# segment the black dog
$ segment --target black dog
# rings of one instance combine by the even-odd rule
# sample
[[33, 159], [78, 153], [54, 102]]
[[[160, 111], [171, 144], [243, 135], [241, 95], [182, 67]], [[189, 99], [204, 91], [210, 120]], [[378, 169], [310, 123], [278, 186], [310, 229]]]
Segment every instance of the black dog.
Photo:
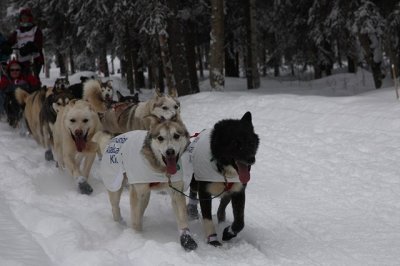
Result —
[[190, 145], [188, 150], [193, 166], [194, 173], [190, 187], [192, 200], [189, 202], [188, 209], [189, 216], [197, 213], [197, 207], [195, 199], [198, 193], [203, 220], [203, 224], [207, 238], [207, 242], [214, 246], [220, 246], [221, 244], [218, 239], [215, 228], [212, 221], [212, 200], [213, 196], [222, 196], [221, 201], [217, 212], [218, 221], [221, 222], [225, 220], [225, 210], [228, 204], [232, 201], [233, 214], [234, 220], [232, 224], [224, 229], [222, 239], [224, 241], [230, 240], [238, 234], [244, 227], [245, 190], [247, 183], [250, 179], [250, 166], [255, 163], [255, 157], [259, 143], [259, 138], [254, 132], [251, 113], [247, 111], [241, 119], [229, 119], [220, 121], [214, 125], [212, 130], [203, 130]]
[[82, 99], [83, 95], [83, 87], [85, 82], [90, 79], [94, 79], [94, 76], [90, 77], [90, 78], [85, 76], [81, 76], [80, 78], [81, 82], [79, 83], [73, 84], [68, 87], [69, 91], [73, 94], [74, 98], [78, 99]]
[[7, 121], [9, 125], [13, 128], [16, 128], [18, 125], [23, 116], [23, 109], [16, 100], [14, 90], [10, 90], [5, 93], [5, 99], [4, 106], [5, 112], [7, 116]]
[[132, 103], [136, 104], [139, 103], [139, 97], [138, 93], [135, 93], [132, 97], [131, 95], [127, 96], [122, 95], [119, 91], [116, 91], [118, 102], [123, 102]]

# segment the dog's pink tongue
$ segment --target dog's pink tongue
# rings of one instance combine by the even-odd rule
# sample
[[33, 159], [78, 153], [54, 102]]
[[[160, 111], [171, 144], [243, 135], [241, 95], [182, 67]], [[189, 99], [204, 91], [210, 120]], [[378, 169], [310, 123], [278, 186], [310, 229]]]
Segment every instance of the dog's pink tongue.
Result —
[[82, 152], [85, 148], [86, 146], [86, 142], [83, 135], [79, 136], [75, 136], [75, 144], [78, 151], [78, 152]]
[[250, 179], [250, 173], [248, 165], [244, 164], [240, 162], [236, 161], [236, 164], [238, 168], [238, 172], [239, 178], [241, 183], [244, 184], [248, 183]]
[[177, 172], [176, 157], [174, 156], [169, 156], [167, 157], [166, 158], [166, 169], [167, 173], [172, 175], [176, 173]]

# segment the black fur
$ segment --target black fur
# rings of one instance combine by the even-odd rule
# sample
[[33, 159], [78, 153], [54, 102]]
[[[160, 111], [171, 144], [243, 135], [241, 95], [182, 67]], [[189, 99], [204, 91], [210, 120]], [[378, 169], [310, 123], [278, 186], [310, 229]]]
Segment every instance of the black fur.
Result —
[[14, 128], [18, 126], [19, 121], [22, 119], [23, 115], [23, 108], [20, 106], [15, 97], [15, 91], [7, 91], [5, 94], [5, 99], [4, 106], [5, 112], [7, 116], [7, 121], [10, 126]]
[[127, 96], [122, 95], [119, 91], [116, 91], [117, 96], [118, 100], [118, 102], [127, 102], [136, 104], [139, 103], [139, 97], [138, 93], [135, 93], [132, 97], [131, 95]]
[[81, 76], [80, 78], [81, 82], [79, 83], [73, 84], [68, 87], [69, 91], [73, 94], [74, 98], [78, 99], [82, 99], [83, 95], [83, 86], [86, 81], [90, 79], [94, 79], [94, 76], [93, 76], [90, 78], [85, 76]]
[[[249, 166], [255, 163], [255, 157], [259, 143], [259, 138], [254, 132], [251, 115], [250, 111], [246, 113], [241, 119], [229, 119], [220, 121], [214, 125], [214, 128], [211, 133], [211, 137], [210, 146], [213, 160], [215, 160], [218, 170], [222, 174], [226, 166], [232, 166], [238, 171], [235, 161], [239, 161], [244, 163]], [[225, 221], [225, 209], [231, 201], [233, 212], [234, 220], [231, 226], [226, 227], [223, 233], [222, 240], [227, 241], [236, 236], [244, 227], [245, 191], [247, 184], [242, 184], [242, 189], [238, 192], [231, 192], [227, 191], [223, 193], [217, 213], [218, 221], [221, 222]], [[203, 219], [212, 220], [212, 194], [208, 191], [208, 187], [212, 182], [197, 181], [193, 178], [190, 186], [191, 193], [198, 192], [200, 203], [201, 211]], [[213, 241], [209, 241], [209, 244], [220, 247], [221, 243], [217, 240]]]

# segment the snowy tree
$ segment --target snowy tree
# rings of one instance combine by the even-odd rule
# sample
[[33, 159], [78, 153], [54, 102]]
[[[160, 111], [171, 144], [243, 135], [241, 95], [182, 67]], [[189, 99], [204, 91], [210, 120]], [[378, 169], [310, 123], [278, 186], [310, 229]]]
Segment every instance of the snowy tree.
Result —
[[353, 25], [353, 32], [357, 33], [359, 37], [360, 42], [363, 49], [365, 58], [371, 68], [375, 84], [375, 86], [377, 89], [381, 87], [384, 74], [381, 69], [382, 65], [382, 55], [383, 36], [385, 29], [385, 21], [379, 12], [375, 4], [372, 1], [364, 0], [358, 10], [355, 13], [355, 21]]
[[247, 88], [249, 89], [260, 88], [260, 79], [258, 67], [258, 60], [257, 45], [256, 41], [258, 32], [256, 26], [256, 10], [255, 0], [248, 0], [243, 4], [245, 5], [244, 9], [245, 13], [246, 33], [246, 45], [247, 49], [246, 60], [246, 68]]
[[223, 90], [225, 81], [224, 74], [224, 0], [211, 0], [211, 22], [210, 45], [210, 85], [213, 90]]
[[386, 22], [387, 22], [385, 34], [385, 50], [389, 57], [391, 63], [394, 67], [394, 71], [398, 77], [400, 75], [399, 71], [400, 63], [400, 3], [397, 3], [389, 13]]

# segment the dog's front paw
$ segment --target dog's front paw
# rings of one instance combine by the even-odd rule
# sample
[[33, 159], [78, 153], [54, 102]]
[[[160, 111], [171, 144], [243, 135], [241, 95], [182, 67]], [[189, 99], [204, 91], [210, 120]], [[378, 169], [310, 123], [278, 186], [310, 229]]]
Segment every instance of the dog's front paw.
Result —
[[93, 192], [93, 188], [89, 185], [90, 184], [86, 182], [88, 181], [83, 181], [85, 182], [81, 182], [77, 185], [79, 185], [79, 189], [82, 195], [83, 194], [89, 195]]
[[191, 221], [199, 219], [199, 214], [198, 209], [196, 204], [188, 204], [187, 207], [187, 212], [189, 221]]
[[213, 235], [209, 235], [207, 238], [207, 243], [215, 247], [217, 247], [222, 246], [221, 242], [218, 241], [217, 234], [211, 234]]
[[229, 226], [224, 229], [223, 234], [222, 240], [224, 241], [228, 241], [237, 236], [238, 235], [231, 230], [231, 226]]
[[54, 160], [54, 157], [51, 149], [47, 150], [45, 152], [45, 159], [46, 161], [50, 161]]
[[190, 234], [186, 233], [185, 233], [180, 236], [181, 247], [182, 246], [185, 250], [186, 251], [191, 251], [196, 249], [197, 248], [197, 244], [191, 236]]

